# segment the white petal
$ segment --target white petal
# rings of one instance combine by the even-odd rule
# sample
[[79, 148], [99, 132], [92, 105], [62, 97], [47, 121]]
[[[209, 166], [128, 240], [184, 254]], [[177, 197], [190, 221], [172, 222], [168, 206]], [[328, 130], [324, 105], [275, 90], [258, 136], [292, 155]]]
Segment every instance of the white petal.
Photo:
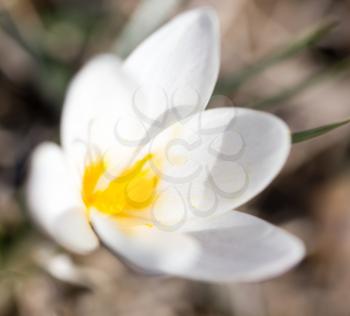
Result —
[[189, 237], [185, 235], [173, 233], [163, 232], [154, 227], [139, 226], [125, 232], [120, 229], [120, 226], [110, 218], [96, 211], [92, 211], [91, 216], [92, 225], [102, 243], [129, 265], [134, 268], [141, 271], [153, 274], [159, 274], [168, 273], [175, 274], [193, 264], [198, 254], [197, 244]]
[[181, 194], [173, 188], [170, 187], [157, 193], [157, 198], [155, 202], [151, 207], [151, 219], [154, 225], [158, 228], [163, 231], [175, 231], [179, 228], [183, 226], [187, 219], [186, 208], [182, 198]]
[[91, 288], [91, 284], [89, 284], [89, 280], [87, 274], [86, 276], [85, 270], [74, 263], [71, 257], [66, 254], [53, 254], [42, 252], [38, 255], [37, 261], [40, 265], [45, 270], [53, 277], [58, 280], [65, 283], [75, 286], [86, 288]]
[[[140, 127], [134, 114], [132, 107], [133, 94], [137, 89], [130, 80], [124, 73], [119, 59], [115, 56], [106, 54], [98, 56], [91, 60], [75, 77], [70, 85], [65, 101], [62, 117], [61, 128], [61, 141], [64, 149], [73, 160], [76, 166], [81, 167], [82, 161], [90, 158], [91, 152], [104, 154], [106, 148], [117, 147], [119, 142], [117, 133], [122, 133], [121, 137], [128, 135], [128, 137], [134, 138], [134, 133], [139, 134]], [[123, 126], [123, 132], [119, 131], [121, 122]]]
[[189, 269], [183, 271], [181, 275], [189, 278], [214, 282], [228, 282], [233, 281], [238, 282], [255, 281], [259, 281], [279, 275], [285, 272], [294, 266], [303, 258], [305, 250], [303, 244], [299, 239], [280, 229], [264, 221], [253, 216], [236, 211], [230, 211], [212, 218], [194, 222], [187, 227], [187, 233], [199, 243], [201, 253], [196, 264]]
[[82, 254], [88, 253], [98, 247], [98, 240], [95, 234], [91, 228], [86, 214], [84, 208], [72, 208], [61, 214], [56, 218], [52, 228], [53, 232], [60, 244], [61, 244], [68, 249], [70, 249], [75, 252]]
[[[125, 61], [124, 67], [135, 79], [140, 84], [140, 88], [148, 98], [150, 106], [142, 112], [145, 117], [153, 120], [166, 113], [174, 118], [183, 118], [205, 108], [213, 91], [217, 79], [219, 68], [219, 28], [216, 14], [211, 8], [201, 8], [182, 14], [161, 28], [142, 43]], [[163, 123], [167, 125], [168, 121]]]
[[[291, 143], [290, 131], [287, 125], [277, 117], [269, 113], [245, 109], [238, 108], [234, 110], [234, 115], [233, 119], [225, 132], [217, 136], [210, 145], [209, 151], [214, 157], [216, 154], [216, 160], [211, 169], [210, 174], [214, 184], [214, 192], [225, 198], [228, 208], [235, 208], [245, 203], [266, 188], [281, 170], [287, 159], [290, 151]], [[210, 112], [207, 116], [203, 115], [202, 122], [203, 126], [207, 126], [205, 121], [210, 119]]]
[[171, 186], [180, 192], [189, 212], [198, 217], [205, 217], [240, 206], [259, 193], [269, 184], [282, 168], [288, 156], [290, 148], [290, 133], [286, 124], [276, 117], [267, 113], [252, 110], [237, 108], [221, 108], [205, 111], [190, 118], [184, 122], [170, 127], [156, 137], [149, 145], [147, 150], [160, 156], [163, 160], [158, 171], [162, 180], [162, 187]]
[[[29, 209], [34, 220], [54, 239], [63, 246], [74, 252], [83, 253], [91, 251], [99, 244], [93, 232], [90, 228], [81, 207], [81, 202], [79, 193], [73, 185], [71, 175], [61, 149], [53, 143], [42, 143], [34, 152], [31, 160], [30, 171], [26, 188], [26, 195]], [[71, 213], [71, 216], [65, 217], [66, 213]], [[66, 219], [61, 222], [62, 218]]]

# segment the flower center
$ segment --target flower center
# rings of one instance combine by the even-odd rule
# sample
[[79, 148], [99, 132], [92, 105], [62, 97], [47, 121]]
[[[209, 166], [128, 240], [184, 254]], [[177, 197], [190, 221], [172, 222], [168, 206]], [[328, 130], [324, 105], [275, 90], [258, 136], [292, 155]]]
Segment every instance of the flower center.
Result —
[[151, 160], [154, 158], [154, 154], [148, 154], [141, 159], [137, 161], [131, 166], [123, 170], [120, 174], [109, 181], [107, 186], [100, 188], [100, 180], [108, 179], [107, 168], [107, 164], [103, 159], [99, 159], [92, 163], [86, 166], [83, 176], [82, 185], [82, 199], [88, 211], [92, 206], [99, 211], [108, 215], [130, 219], [138, 216], [140, 212], [147, 209], [154, 201], [156, 197], [156, 191], [159, 180], [159, 176], [153, 169], [150, 164]]

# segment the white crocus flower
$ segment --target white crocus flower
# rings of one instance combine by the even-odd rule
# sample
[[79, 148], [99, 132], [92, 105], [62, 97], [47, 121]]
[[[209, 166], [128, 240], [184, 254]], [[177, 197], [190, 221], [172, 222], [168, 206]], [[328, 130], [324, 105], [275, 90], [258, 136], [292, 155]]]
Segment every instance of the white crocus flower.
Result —
[[61, 148], [53, 143], [42, 143], [33, 154], [27, 188], [28, 203], [34, 219], [51, 237], [69, 250], [84, 254], [94, 250], [100, 242], [128, 264], [146, 273], [167, 274], [207, 281], [256, 281], [280, 274], [300, 261], [304, 253], [303, 245], [298, 239], [266, 222], [253, 216], [234, 210], [254, 197], [268, 185], [284, 165], [290, 149], [290, 133], [288, 127], [278, 118], [270, 114], [242, 108], [220, 108], [204, 111], [213, 91], [219, 68], [219, 39], [217, 18], [210, 8], [193, 10], [179, 16], [148, 38], [123, 62], [113, 55], [101, 55], [89, 62], [76, 76], [70, 86], [64, 105], [61, 128]]

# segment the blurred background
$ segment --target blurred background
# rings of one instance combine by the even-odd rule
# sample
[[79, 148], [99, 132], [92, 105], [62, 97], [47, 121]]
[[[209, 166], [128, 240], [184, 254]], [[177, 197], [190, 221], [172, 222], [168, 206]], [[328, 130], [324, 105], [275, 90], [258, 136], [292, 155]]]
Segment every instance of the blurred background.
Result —
[[288, 164], [277, 180], [245, 209], [296, 234], [306, 243], [307, 256], [299, 266], [283, 276], [264, 283], [212, 285], [176, 279], [148, 278], [129, 271], [115, 258], [103, 249], [84, 258], [65, 253], [39, 232], [28, 219], [23, 194], [29, 156], [33, 148], [44, 139], [58, 142], [59, 119], [66, 86], [72, 76], [87, 59], [100, 52], [113, 51], [123, 58], [150, 33], [179, 12], [201, 5], [211, 5], [217, 10], [221, 25], [222, 61], [220, 78], [210, 107], [231, 104], [258, 108], [276, 113], [286, 121], [293, 131], [300, 131], [347, 119], [350, 115], [350, 0], [127, 0], [1, 0], [0, 9], [0, 316], [39, 316], [180, 315], [301, 316], [350, 315], [350, 129], [345, 126], [317, 138], [294, 145]]

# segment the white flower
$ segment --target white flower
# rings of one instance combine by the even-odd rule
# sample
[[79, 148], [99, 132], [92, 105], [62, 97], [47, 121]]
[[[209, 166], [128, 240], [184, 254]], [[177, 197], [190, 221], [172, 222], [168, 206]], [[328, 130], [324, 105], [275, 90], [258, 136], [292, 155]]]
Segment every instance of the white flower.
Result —
[[52, 143], [41, 144], [33, 154], [27, 188], [28, 203], [33, 219], [54, 239], [69, 250], [83, 254], [94, 250], [100, 242], [131, 266], [148, 273], [173, 275], [207, 281], [256, 281], [280, 274], [299, 262], [304, 254], [304, 247], [298, 239], [266, 222], [248, 214], [233, 210], [254, 197], [268, 185], [284, 165], [290, 149], [290, 131], [283, 122], [271, 114], [240, 108], [220, 108], [204, 111], [216, 83], [219, 67], [219, 39], [217, 18], [213, 10], [205, 8], [182, 14], [156, 32], [145, 41], [123, 62], [113, 55], [102, 55], [93, 59], [80, 71], [71, 84], [64, 105], [61, 127], [61, 140], [62, 148]]

